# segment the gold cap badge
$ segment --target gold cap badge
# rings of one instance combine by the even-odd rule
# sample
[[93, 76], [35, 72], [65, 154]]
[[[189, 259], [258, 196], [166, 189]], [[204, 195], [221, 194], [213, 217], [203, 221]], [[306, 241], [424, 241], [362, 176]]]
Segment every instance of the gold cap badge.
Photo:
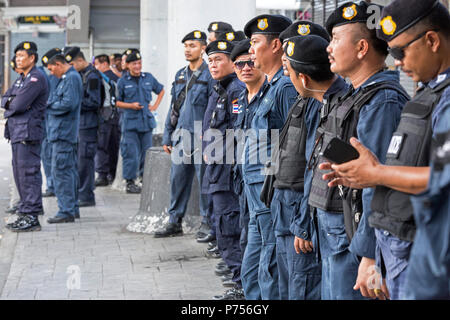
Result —
[[345, 7], [343, 10], [343, 18], [347, 19], [348, 20], [352, 20], [357, 14], [356, 4], [353, 5], [349, 7]]
[[388, 17], [383, 18], [380, 23], [382, 28], [383, 33], [387, 35], [393, 35], [395, 32], [397, 28], [397, 26], [395, 22], [394, 22], [391, 16], [386, 16]]
[[229, 32], [231, 33], [227, 33], [226, 36], [227, 40], [229, 41], [233, 41], [235, 38], [235, 36], [233, 32]]
[[288, 42], [287, 54], [291, 57], [294, 53], [295, 43], [291, 42]]
[[298, 34], [303, 35], [301, 36], [305, 36], [309, 34], [310, 34], [310, 25], [299, 25], [298, 30]]
[[218, 48], [221, 50], [226, 50], [227, 48], [227, 43], [225, 42], [219, 42], [218, 44]]
[[268, 22], [267, 18], [263, 18], [265, 19], [258, 19], [258, 23], [257, 25], [258, 29], [260, 29], [262, 31], [268, 28]]

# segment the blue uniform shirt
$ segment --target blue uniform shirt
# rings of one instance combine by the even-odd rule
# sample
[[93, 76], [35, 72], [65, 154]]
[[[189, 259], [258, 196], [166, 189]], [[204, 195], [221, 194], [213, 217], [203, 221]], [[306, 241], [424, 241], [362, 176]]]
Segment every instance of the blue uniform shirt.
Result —
[[118, 82], [118, 95], [117, 100], [127, 103], [139, 102], [143, 109], [139, 110], [126, 109], [122, 109], [122, 132], [128, 130], [134, 130], [140, 132], [146, 132], [150, 131], [156, 127], [156, 122], [152, 113], [149, 109], [149, 105], [152, 100], [152, 93], [159, 94], [163, 89], [163, 85], [156, 80], [151, 73], [141, 72], [140, 77], [132, 77], [128, 71]]
[[[335, 95], [341, 95], [349, 90], [349, 85], [339, 76], [333, 83], [324, 95], [323, 100], [323, 104], [308, 106], [307, 114], [305, 118], [307, 127], [306, 152], [305, 154], [307, 161], [310, 159], [315, 145], [316, 131], [319, 125], [320, 117], [319, 112], [323, 105], [332, 100]], [[297, 237], [310, 241], [313, 232], [311, 224], [310, 213], [308, 202], [313, 176], [313, 170], [308, 165], [305, 171], [304, 184], [304, 191], [299, 210], [295, 212], [291, 222], [290, 231]]]
[[208, 99], [212, 92], [212, 84], [215, 83], [211, 76], [208, 68], [206, 62], [203, 62], [204, 69], [198, 78], [196, 82], [187, 93], [184, 103], [181, 107], [178, 122], [176, 128], [171, 125], [170, 116], [173, 105], [184, 88], [186, 88], [193, 73], [188, 66], [179, 70], [175, 76], [175, 80], [172, 85], [171, 94], [171, 105], [166, 120], [162, 144], [165, 145], [177, 144], [171, 141], [172, 134], [177, 129], [184, 129], [193, 134], [194, 132], [194, 122], [199, 121], [201, 125], [208, 105]]
[[98, 110], [102, 103], [101, 98], [102, 80], [100, 75], [92, 64], [89, 64], [85, 69], [80, 71], [83, 83], [83, 95], [81, 107], [80, 125], [80, 129], [90, 129], [98, 127]]
[[[270, 133], [271, 129], [280, 130], [283, 126], [286, 120], [289, 110], [295, 101], [298, 94], [295, 89], [289, 78], [283, 75], [283, 68], [281, 67], [270, 82], [263, 87], [262, 95], [258, 99], [259, 104], [252, 121], [253, 134], [251, 138], [247, 138], [244, 150], [245, 160], [243, 166], [244, 181], [248, 184], [263, 183], [265, 178], [263, 170], [264, 167], [271, 156], [271, 144]], [[267, 142], [261, 142], [260, 135], [263, 132], [267, 133]], [[261, 153], [266, 159], [260, 158]]]
[[44, 117], [49, 91], [46, 78], [38, 68], [34, 66], [26, 76], [22, 74], [8, 91], [3, 95], [1, 107], [6, 109], [4, 116], [7, 120], [5, 128], [5, 138], [9, 140], [13, 143], [24, 141], [41, 141], [43, 138], [43, 128], [42, 124]]
[[47, 135], [47, 139], [51, 142], [61, 140], [76, 144], [78, 141], [78, 136], [80, 116], [81, 102], [83, 94], [83, 87], [81, 77], [77, 71], [72, 66], [59, 80], [55, 90], [53, 91], [48, 103], [47, 114], [48, 112]]

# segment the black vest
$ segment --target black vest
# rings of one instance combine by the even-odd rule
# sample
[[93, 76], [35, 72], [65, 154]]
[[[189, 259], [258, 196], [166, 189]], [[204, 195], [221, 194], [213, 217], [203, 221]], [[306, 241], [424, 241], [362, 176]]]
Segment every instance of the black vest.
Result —
[[[430, 157], [432, 141], [432, 113], [435, 107], [438, 103], [444, 91], [450, 84], [450, 77], [435, 88], [426, 87], [419, 90], [414, 99], [406, 104], [402, 113], [400, 122], [396, 132], [393, 135], [387, 154], [386, 165], [395, 166], [403, 166], [426, 167], [430, 165]], [[416, 228], [414, 221], [413, 210], [409, 194], [394, 190], [384, 186], [376, 187], [371, 207], [374, 212], [369, 218], [369, 222], [372, 227], [385, 230], [389, 232], [400, 239], [412, 242], [414, 239]]]
[[[383, 81], [364, 87], [355, 94], [348, 93], [336, 101], [332, 101], [328, 104], [324, 105], [325, 115], [322, 119], [316, 134], [316, 142], [309, 165], [314, 167], [314, 171], [309, 200], [309, 205], [313, 207], [321, 209], [325, 211], [343, 213], [343, 199], [337, 187], [329, 188], [328, 181], [323, 180], [322, 177], [325, 172], [318, 169], [319, 164], [327, 161], [321, 153], [333, 138], [337, 137], [347, 142], [353, 136], [357, 137], [356, 131], [359, 119], [359, 113], [361, 108], [368, 103], [379, 90], [386, 89], [395, 90], [408, 97], [406, 92], [399, 86], [398, 82], [387, 81]], [[330, 111], [326, 111], [329, 107]], [[346, 189], [345, 193], [349, 192]]]
[[280, 189], [289, 189], [300, 192], [303, 192], [304, 186], [304, 174], [306, 166], [306, 160], [305, 156], [306, 148], [306, 142], [307, 130], [304, 117], [310, 99], [306, 99], [299, 96], [296, 102], [290, 110], [288, 116], [287, 120], [281, 132], [280, 137], [279, 167], [275, 177], [274, 187]]

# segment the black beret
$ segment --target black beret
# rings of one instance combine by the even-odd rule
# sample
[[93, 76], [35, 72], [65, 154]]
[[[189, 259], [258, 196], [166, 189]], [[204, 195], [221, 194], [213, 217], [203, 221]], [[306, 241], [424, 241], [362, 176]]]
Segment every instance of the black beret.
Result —
[[362, 1], [358, 3], [354, 2], [347, 2], [338, 7], [328, 18], [326, 22], [326, 28], [327, 32], [331, 35], [334, 27], [352, 23], [362, 23], [366, 24], [369, 19], [373, 16], [374, 12], [370, 10], [368, 11], [369, 6], [378, 6], [380, 9], [380, 13], [383, 6]]
[[236, 60], [239, 56], [249, 54], [249, 50], [251, 46], [250, 41], [251, 43], [250, 39], [245, 39], [243, 40], [238, 42], [234, 44], [234, 47], [231, 53], [230, 57], [233, 62]]
[[205, 33], [201, 31], [197, 30], [196, 30], [189, 33], [183, 38], [181, 42], [184, 43], [185, 41], [192, 40], [203, 41], [207, 41], [207, 37]]
[[126, 50], [125, 50], [122, 55], [123, 57], [123, 55], [127, 55], [127, 56], [131, 54], [132, 53], [140, 53], [140, 50], [135, 48], [130, 48]]
[[313, 35], [309, 35], [305, 36], [297, 36], [289, 39], [285, 48], [285, 51], [287, 59], [296, 63], [308, 65], [329, 65], [329, 61], [328, 54], [326, 50], [329, 44], [329, 42], [319, 36]]
[[326, 30], [320, 25], [309, 21], [304, 20], [300, 20], [295, 22], [291, 25], [284, 31], [280, 35], [279, 37], [282, 42], [287, 41], [289, 38], [297, 36], [316, 35], [321, 37], [330, 42], [330, 37]]
[[57, 48], [54, 48], [45, 53], [41, 60], [43, 65], [46, 67], [51, 59], [55, 56], [62, 53], [61, 49]]
[[442, 6], [438, 0], [424, 0], [416, 1], [396, 0], [383, 9], [380, 22], [381, 28], [377, 30], [377, 37], [387, 42], [389, 42], [402, 33], [413, 26], [421, 20], [430, 14], [433, 10], [439, 6]]
[[132, 53], [127, 55], [126, 62], [128, 63], [133, 62], [139, 60], [143, 59], [142, 58], [140, 53], [138, 52], [132, 52]]
[[80, 47], [73, 46], [75, 47], [65, 47], [63, 51], [63, 53], [65, 60], [69, 63], [73, 61], [80, 53], [81, 51]]
[[234, 31], [234, 30], [231, 24], [225, 22], [215, 21], [216, 22], [211, 22], [209, 26], [208, 27], [208, 32], [218, 32], [218, 33]]
[[117, 59], [121, 59], [122, 58], [122, 54], [118, 53], [113, 54], [112, 56], [114, 60]]
[[33, 42], [28, 41], [24, 41], [20, 43], [15, 47], [14, 53], [15, 53], [20, 50], [24, 50], [29, 51], [35, 53], [37, 53], [38, 49], [36, 44]]
[[250, 38], [253, 33], [261, 34], [269, 34], [278, 35], [281, 33], [291, 25], [292, 21], [288, 18], [284, 16], [280, 15], [263, 14], [256, 17], [252, 19], [245, 25], [244, 30], [245, 35]]
[[215, 53], [223, 53], [229, 55], [230, 55], [234, 47], [232, 43], [228, 41], [223, 41], [217, 40], [212, 42], [208, 45], [206, 49], [206, 53], [208, 56]]
[[231, 32], [221, 33], [219, 34], [217, 38], [217, 40], [224, 40], [232, 42], [238, 42], [243, 40], [246, 38], [244, 33], [241, 31], [229, 31]]
[[10, 62], [10, 65], [13, 70], [16, 69], [16, 56], [14, 56]]

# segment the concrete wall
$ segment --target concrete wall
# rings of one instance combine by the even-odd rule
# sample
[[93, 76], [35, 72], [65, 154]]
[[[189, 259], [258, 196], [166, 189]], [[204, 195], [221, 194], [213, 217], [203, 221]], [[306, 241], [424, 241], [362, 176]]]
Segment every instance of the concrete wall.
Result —
[[141, 49], [143, 56], [144, 71], [151, 72], [165, 87], [166, 95], [158, 111], [158, 131], [161, 132], [169, 108], [171, 87], [176, 71], [187, 64], [184, 57], [183, 46], [180, 41], [186, 34], [197, 28], [207, 33], [208, 24], [215, 20], [230, 22], [236, 30], [242, 30], [246, 22], [256, 15], [255, 1], [247, 1], [231, 0], [227, 1], [211, 0], [192, 0], [188, 1], [178, 0], [141, 0]]

